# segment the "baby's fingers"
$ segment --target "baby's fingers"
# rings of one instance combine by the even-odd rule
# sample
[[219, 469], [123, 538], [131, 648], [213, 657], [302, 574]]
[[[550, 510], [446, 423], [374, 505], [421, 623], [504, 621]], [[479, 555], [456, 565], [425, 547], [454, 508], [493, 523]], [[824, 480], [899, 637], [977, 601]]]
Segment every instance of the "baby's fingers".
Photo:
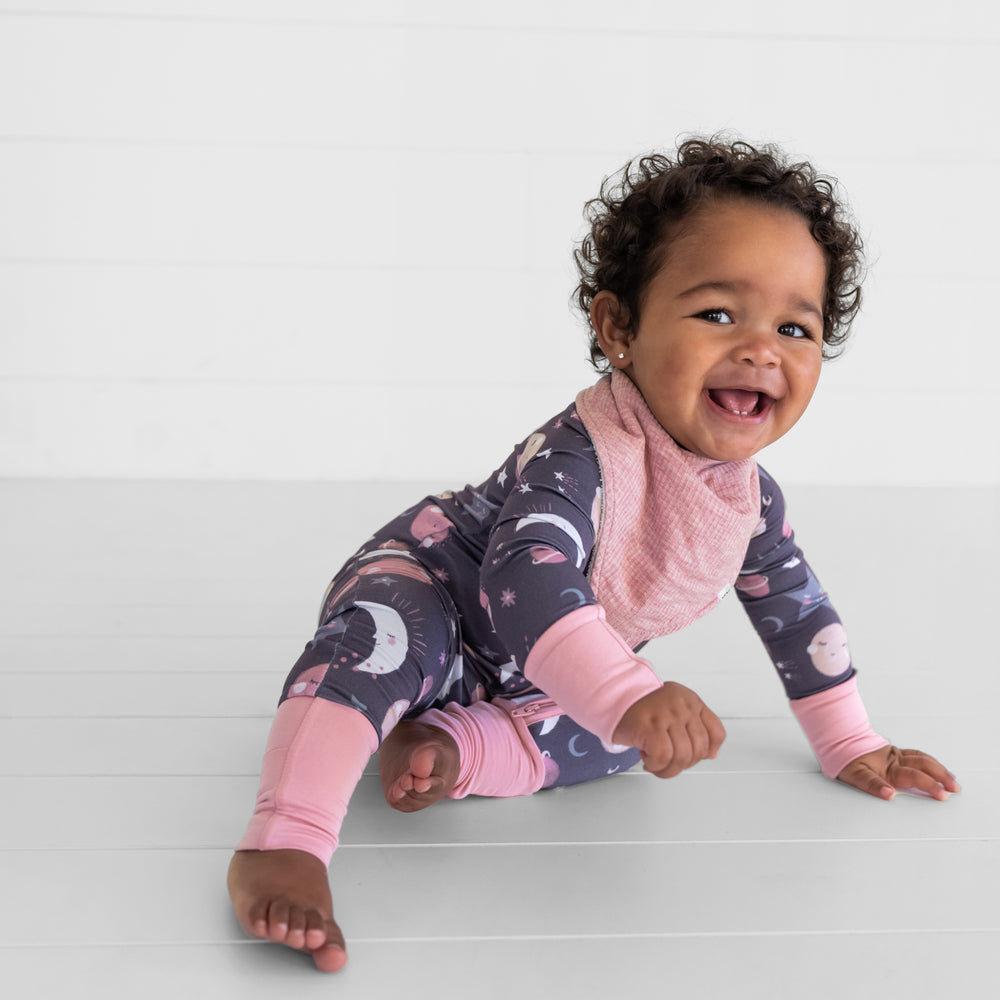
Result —
[[932, 756], [917, 750], [900, 750], [898, 763], [903, 767], [915, 769], [925, 773], [940, 784], [948, 792], [960, 792], [960, 786], [954, 774]]
[[719, 718], [712, 710], [705, 706], [701, 713], [701, 719], [705, 727], [709, 740], [708, 750], [706, 756], [712, 759], [716, 758], [719, 750], [727, 735], [724, 725]]
[[673, 743], [668, 733], [658, 734], [657, 739], [647, 740], [644, 746], [639, 748], [644, 770], [660, 777], [673, 776], [665, 773], [670, 769], [674, 759], [674, 748]]
[[923, 754], [915, 751], [902, 751], [900, 762], [890, 767], [888, 779], [897, 790], [912, 790], [941, 801], [947, 800], [951, 791], [957, 791], [959, 787], [953, 776], [937, 762]]
[[864, 765], [854, 766], [849, 765], [839, 774], [839, 780], [875, 797], [886, 800], [891, 800], [895, 795], [895, 789], [884, 778], [869, 767]]

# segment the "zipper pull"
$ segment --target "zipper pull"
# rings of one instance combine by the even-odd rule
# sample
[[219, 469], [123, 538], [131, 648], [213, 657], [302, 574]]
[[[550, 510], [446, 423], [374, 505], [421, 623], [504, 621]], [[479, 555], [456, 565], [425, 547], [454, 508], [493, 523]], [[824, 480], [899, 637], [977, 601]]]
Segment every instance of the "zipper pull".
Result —
[[541, 717], [546, 718], [563, 713], [554, 700], [547, 698], [538, 698], [524, 704], [515, 709], [511, 714], [511, 718], [525, 718], [535, 716], [548, 711], [550, 715], [544, 715]]

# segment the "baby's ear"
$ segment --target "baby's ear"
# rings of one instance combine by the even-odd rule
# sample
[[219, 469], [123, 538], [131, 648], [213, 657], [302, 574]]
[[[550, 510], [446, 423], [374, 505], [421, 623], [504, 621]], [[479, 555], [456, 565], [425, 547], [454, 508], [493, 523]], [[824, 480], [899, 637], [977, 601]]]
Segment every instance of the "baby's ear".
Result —
[[633, 336], [630, 327], [628, 310], [612, 292], [604, 290], [598, 293], [592, 300], [590, 310], [591, 323], [601, 348], [605, 355], [616, 368], [626, 368], [630, 364], [629, 349]]

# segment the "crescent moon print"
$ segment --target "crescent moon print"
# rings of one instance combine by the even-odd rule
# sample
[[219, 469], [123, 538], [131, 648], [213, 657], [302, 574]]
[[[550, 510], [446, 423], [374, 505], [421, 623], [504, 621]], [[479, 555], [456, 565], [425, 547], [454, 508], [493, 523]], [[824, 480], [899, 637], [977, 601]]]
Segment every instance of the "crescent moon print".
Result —
[[540, 725], [538, 736], [545, 736], [553, 730], [559, 722], [562, 716], [556, 716], [551, 718], [543, 720], [539, 725]]
[[401, 666], [406, 657], [409, 648], [406, 627], [402, 618], [396, 610], [388, 606], [364, 601], [356, 601], [357, 607], [362, 608], [371, 616], [375, 624], [375, 647], [368, 659], [354, 667], [354, 669], [375, 674], [383, 674], [395, 671]]
[[574, 588], [569, 588], [560, 592], [560, 596], [564, 596], [570, 594], [576, 595], [576, 596], [581, 607], [586, 605], [586, 597], [581, 590]]
[[574, 745], [580, 737], [580, 734], [575, 734], [569, 741], [567, 748], [570, 754], [575, 757], [581, 757], [586, 756], [589, 751], [578, 752], [575, 748]]
[[546, 523], [554, 526], [564, 533], [575, 545], [577, 552], [576, 564], [579, 569], [584, 563], [586, 556], [581, 537], [575, 527], [566, 519], [550, 513], [537, 512], [528, 515], [518, 521], [515, 530], [519, 531], [532, 523]]

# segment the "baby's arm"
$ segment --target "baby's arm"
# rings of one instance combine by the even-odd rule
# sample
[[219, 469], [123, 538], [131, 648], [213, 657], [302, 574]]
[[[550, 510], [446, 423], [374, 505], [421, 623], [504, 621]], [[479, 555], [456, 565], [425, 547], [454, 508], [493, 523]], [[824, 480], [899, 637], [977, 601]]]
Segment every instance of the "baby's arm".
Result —
[[740, 599], [769, 652], [790, 699], [791, 706], [827, 777], [835, 778], [878, 797], [891, 799], [895, 790], [912, 788], [936, 798], [947, 798], [947, 792], [959, 789], [953, 775], [931, 756], [912, 750], [901, 751], [873, 730], [856, 685], [856, 678], [847, 647], [846, 633], [836, 613], [805, 560], [784, 517], [784, 499], [776, 483], [761, 468], [762, 522], [750, 545], [737, 587]]
[[525, 672], [530, 681], [551, 696], [575, 720], [599, 736], [605, 743], [637, 747], [646, 770], [662, 778], [670, 778], [706, 758], [715, 758], [726, 734], [722, 723], [694, 691], [674, 682], [661, 683], [647, 662], [634, 654], [621, 637], [605, 621], [603, 609], [596, 606], [574, 611], [547, 630], [528, 655]]
[[647, 770], [664, 777], [671, 776], [709, 756], [715, 756], [726, 734], [719, 720], [694, 692], [678, 684], [663, 684], [646, 661], [634, 653], [607, 621], [585, 575], [595, 538], [595, 523], [600, 506], [600, 476], [592, 446], [580, 423], [570, 414], [556, 426], [544, 427], [534, 438], [545, 437], [528, 462], [516, 462], [517, 480], [501, 512], [485, 555], [481, 580], [484, 597], [497, 633], [528, 680], [555, 700], [565, 712], [607, 743], [638, 747]]
[[580, 421], [571, 414], [533, 434], [531, 457], [507, 467], [517, 476], [491, 534], [480, 573], [483, 598], [496, 633], [512, 657], [514, 667], [561, 706], [573, 719], [609, 743], [627, 707], [662, 684], [647, 661], [636, 655], [606, 621], [585, 573], [594, 545], [601, 500], [601, 479], [592, 444]]

